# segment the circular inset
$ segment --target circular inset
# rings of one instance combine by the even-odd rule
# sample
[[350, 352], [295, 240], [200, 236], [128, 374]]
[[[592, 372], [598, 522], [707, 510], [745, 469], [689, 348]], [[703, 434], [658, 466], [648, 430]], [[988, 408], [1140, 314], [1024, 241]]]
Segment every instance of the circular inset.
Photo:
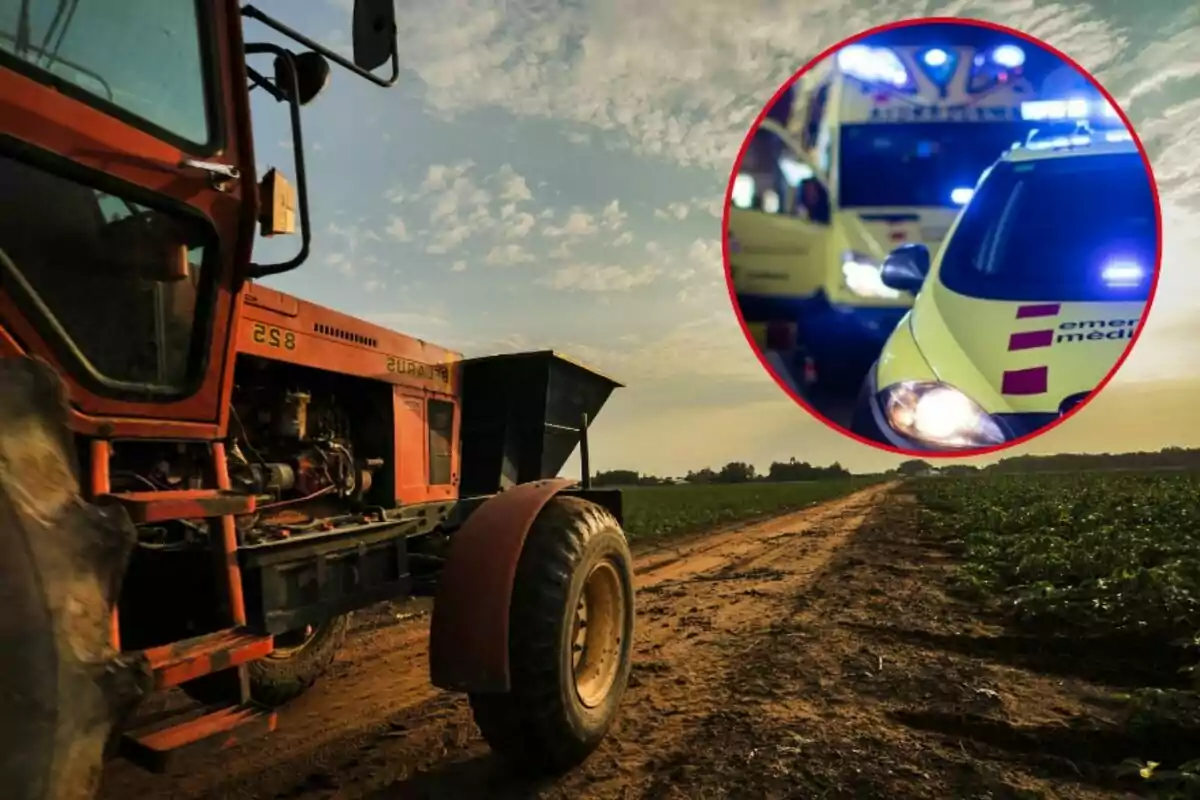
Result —
[[872, 446], [908, 455], [976, 455], [1012, 446], [1041, 434], [1075, 413], [1108, 382], [1131, 350], [1152, 304], [1161, 258], [1161, 217], [1155, 180], [1141, 142], [1110, 94], [1067, 56], [1017, 30], [980, 21], [937, 18], [910, 20], [866, 31], [831, 48], [806, 65], [774, 95], [750, 130], [732, 170], [726, 197], [724, 252], [730, 295], [745, 333], [767, 372], [799, 403], [832, 427]]

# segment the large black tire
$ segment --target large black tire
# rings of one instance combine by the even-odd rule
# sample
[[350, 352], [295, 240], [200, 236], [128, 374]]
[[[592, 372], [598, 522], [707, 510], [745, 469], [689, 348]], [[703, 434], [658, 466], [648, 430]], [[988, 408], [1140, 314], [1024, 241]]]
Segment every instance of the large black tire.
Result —
[[471, 694], [469, 700], [478, 726], [492, 750], [523, 772], [558, 774], [576, 766], [595, 750], [614, 723], [630, 674], [635, 612], [631, 554], [623, 531], [611, 513], [596, 504], [571, 496], [553, 498], [540, 513], [530, 530], [518, 564], [510, 609], [510, 642], [511, 691], [503, 694]]
[[[287, 646], [288, 635], [277, 637], [275, 652], [265, 658], [252, 662], [248, 666], [251, 698], [261, 704], [271, 707], [283, 705], [302, 694], [327, 672], [345, 640], [350, 618], [348, 614], [335, 617], [314, 627], [307, 639], [291, 647]], [[209, 675], [186, 683], [180, 686], [188, 695], [204, 703], [212, 703], [231, 700], [224, 685]]]

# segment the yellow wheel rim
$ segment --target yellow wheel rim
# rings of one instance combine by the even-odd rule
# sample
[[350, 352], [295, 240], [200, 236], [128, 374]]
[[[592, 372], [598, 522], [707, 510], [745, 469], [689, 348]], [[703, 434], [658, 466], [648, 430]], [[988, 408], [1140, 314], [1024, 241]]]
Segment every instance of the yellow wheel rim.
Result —
[[581, 703], [590, 708], [595, 708], [603, 702], [613, 687], [619, 674], [624, 643], [625, 595], [619, 571], [612, 562], [606, 560], [596, 565], [587, 576], [575, 613], [572, 634], [572, 671], [576, 693]]

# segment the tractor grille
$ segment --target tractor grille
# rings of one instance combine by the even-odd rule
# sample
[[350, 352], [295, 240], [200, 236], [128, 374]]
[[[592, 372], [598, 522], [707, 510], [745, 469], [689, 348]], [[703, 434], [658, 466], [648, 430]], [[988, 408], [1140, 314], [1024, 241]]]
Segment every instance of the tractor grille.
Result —
[[377, 346], [378, 342], [375, 338], [356, 333], [348, 330], [320, 323], [315, 323], [313, 328], [316, 333], [373, 348]]

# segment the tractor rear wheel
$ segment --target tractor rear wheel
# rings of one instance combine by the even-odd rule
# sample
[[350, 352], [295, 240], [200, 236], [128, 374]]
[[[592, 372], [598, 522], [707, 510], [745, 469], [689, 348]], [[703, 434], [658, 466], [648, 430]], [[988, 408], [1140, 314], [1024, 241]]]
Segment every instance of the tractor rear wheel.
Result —
[[619, 522], [604, 508], [574, 496], [552, 498], [531, 527], [517, 569], [511, 604], [509, 640], [511, 691], [501, 694], [474, 694], [469, 697], [475, 720], [493, 751], [527, 772], [558, 774], [580, 763], [597, 748], [614, 721], [629, 678], [635, 613], [631, 554]]
[[[271, 707], [283, 705], [302, 694], [327, 672], [345, 640], [350, 618], [349, 614], [331, 618], [317, 625], [275, 636], [275, 649], [270, 655], [247, 665], [252, 700]], [[181, 685], [182, 689], [191, 697], [206, 704], [230, 699], [224, 685], [208, 676]]]

